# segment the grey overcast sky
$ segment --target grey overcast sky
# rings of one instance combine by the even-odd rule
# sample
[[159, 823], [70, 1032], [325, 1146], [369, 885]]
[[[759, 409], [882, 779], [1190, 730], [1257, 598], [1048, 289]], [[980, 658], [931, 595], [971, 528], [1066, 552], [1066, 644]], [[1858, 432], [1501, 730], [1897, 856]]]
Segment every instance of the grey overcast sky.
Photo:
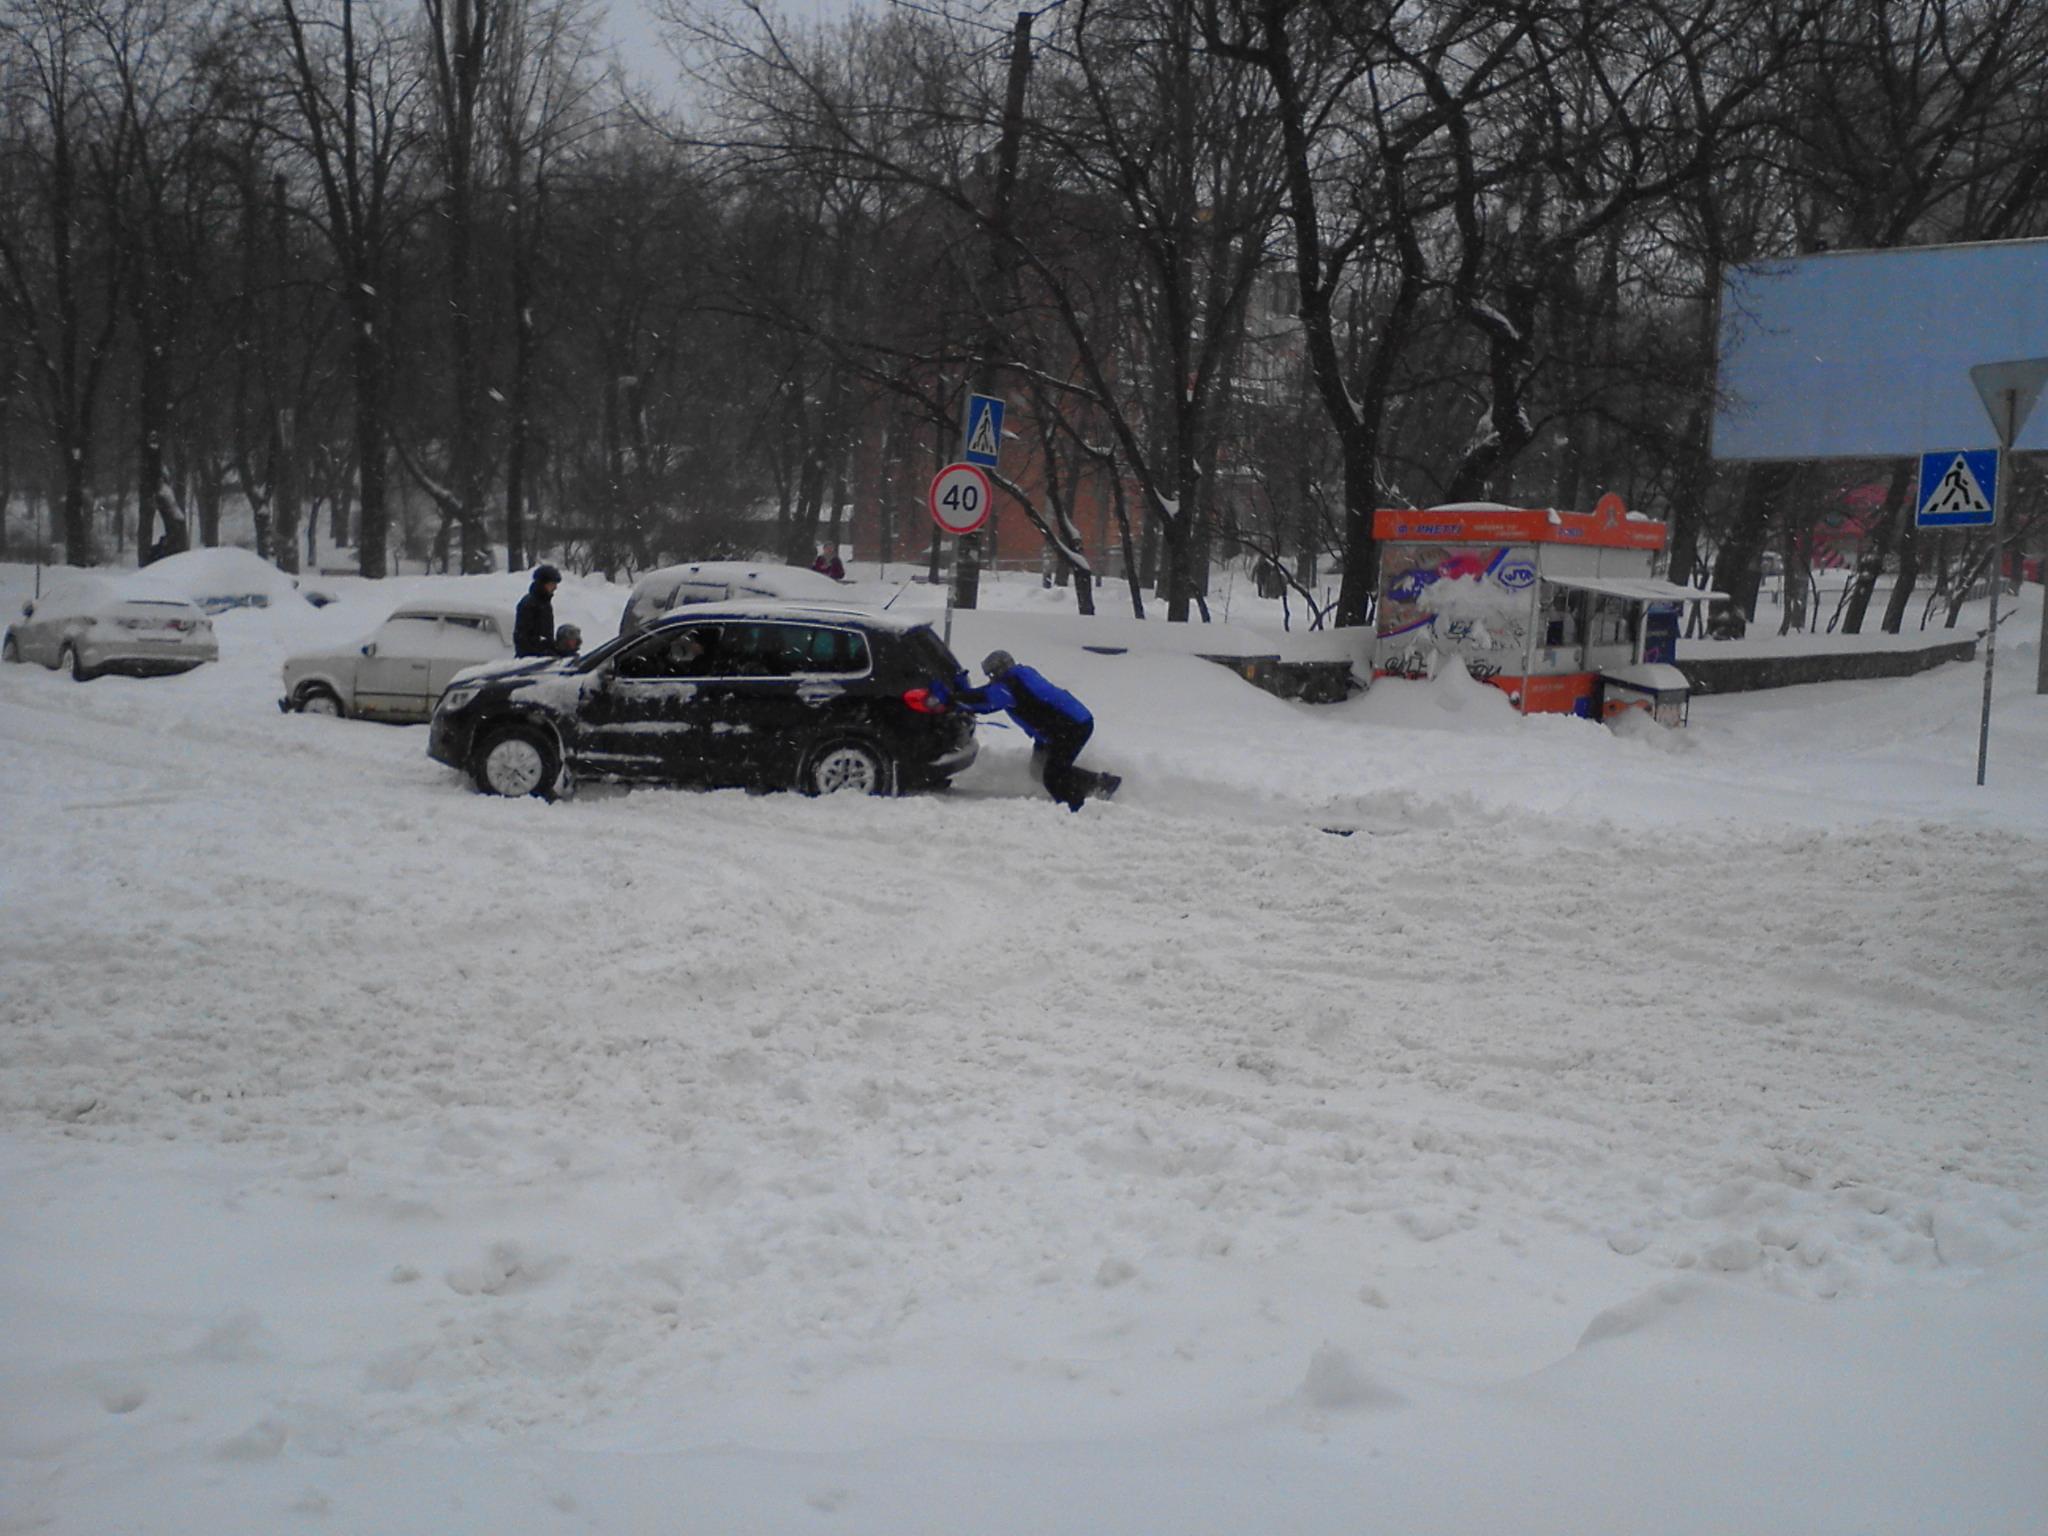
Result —
[[[634, 79], [669, 96], [676, 70], [663, 44], [661, 24], [655, 19], [655, 0], [608, 0], [606, 29], [619, 48], [623, 62]], [[805, 19], [843, 15], [857, 8], [878, 4], [884, 0], [771, 0], [771, 8], [788, 17]]]

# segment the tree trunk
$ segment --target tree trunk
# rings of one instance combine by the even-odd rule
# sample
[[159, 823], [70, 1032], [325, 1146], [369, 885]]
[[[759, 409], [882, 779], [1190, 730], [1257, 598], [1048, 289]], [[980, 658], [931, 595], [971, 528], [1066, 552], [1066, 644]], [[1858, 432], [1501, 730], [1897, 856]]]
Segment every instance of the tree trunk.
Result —
[[274, 410], [270, 413], [269, 458], [274, 557], [281, 570], [295, 574], [300, 570], [298, 544], [300, 513], [300, 492], [294, 454], [294, 425], [282, 411]]
[[201, 455], [195, 467], [195, 490], [199, 520], [201, 545], [209, 548], [218, 546], [220, 534], [220, 515], [224, 489], [224, 467], [215, 453]]
[[[165, 440], [169, 415], [169, 388], [164, 347], [152, 326], [145, 323], [138, 332], [137, 447], [136, 459], [137, 495], [136, 547], [139, 565], [151, 559], [154, 542], [154, 508], [166, 479]], [[150, 307], [146, 302], [137, 318], [143, 318]]]
[[1912, 515], [1906, 504], [1906, 492], [1914, 474], [1911, 460], [1899, 460], [1893, 467], [1881, 513], [1869, 526], [1869, 533], [1858, 553], [1857, 567], [1841, 627], [1843, 634], [1859, 634], [1877, 581], [1884, 571], [1901, 518]]
[[1689, 585], [1694, 582], [1699, 562], [1699, 539], [1715, 478], [1715, 467], [1706, 450], [1706, 408], [1697, 405], [1690, 415], [1680, 439], [1681, 446], [1670, 503], [1671, 525], [1666, 568], [1671, 581]]
[[1899, 634], [1917, 581], [1921, 554], [1921, 540], [1915, 520], [1909, 508], [1900, 523], [1898, 570], [1881, 624], [1882, 632]]
[[1726, 594], [1747, 620], [1754, 621], [1762, 572], [1762, 554], [1772, 518], [1800, 473], [1797, 465], [1781, 463], [1756, 463], [1747, 467], [1737, 519], [1717, 554], [1711, 587]]
[[510, 387], [510, 420], [506, 462], [506, 524], [508, 569], [527, 569], [537, 551], [530, 550], [527, 517], [529, 458], [534, 451], [532, 413], [539, 343], [532, 315], [533, 291], [533, 257], [528, 238], [522, 229], [515, 240], [512, 256], [511, 284], [514, 325], [514, 349]]
[[327, 490], [330, 505], [329, 544], [338, 550], [350, 544], [353, 501], [352, 485], [354, 478], [352, 457], [329, 447], [323, 448], [323, 457], [326, 462], [329, 476]]

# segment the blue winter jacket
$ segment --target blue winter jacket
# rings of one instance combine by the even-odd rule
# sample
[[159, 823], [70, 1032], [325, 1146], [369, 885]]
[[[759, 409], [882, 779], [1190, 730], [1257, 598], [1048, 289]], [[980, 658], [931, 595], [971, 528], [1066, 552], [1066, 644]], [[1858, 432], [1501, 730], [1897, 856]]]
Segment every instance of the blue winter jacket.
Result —
[[954, 701], [979, 715], [1004, 711], [1036, 742], [1044, 742], [1056, 734], [1094, 725], [1092, 714], [1077, 698], [1055, 685], [1029, 666], [1015, 665], [983, 687], [955, 690]]

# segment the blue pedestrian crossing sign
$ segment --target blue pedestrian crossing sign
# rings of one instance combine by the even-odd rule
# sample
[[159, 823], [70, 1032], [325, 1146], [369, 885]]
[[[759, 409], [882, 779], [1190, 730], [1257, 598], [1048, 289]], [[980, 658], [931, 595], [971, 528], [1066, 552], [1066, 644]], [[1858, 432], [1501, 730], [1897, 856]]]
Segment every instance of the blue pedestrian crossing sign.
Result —
[[969, 394], [962, 460], [989, 469], [997, 468], [1001, 448], [1004, 401], [997, 397], [979, 394]]
[[1996, 523], [1999, 453], [1995, 450], [1948, 450], [1921, 455], [1916, 526], [1922, 528], [1990, 527]]

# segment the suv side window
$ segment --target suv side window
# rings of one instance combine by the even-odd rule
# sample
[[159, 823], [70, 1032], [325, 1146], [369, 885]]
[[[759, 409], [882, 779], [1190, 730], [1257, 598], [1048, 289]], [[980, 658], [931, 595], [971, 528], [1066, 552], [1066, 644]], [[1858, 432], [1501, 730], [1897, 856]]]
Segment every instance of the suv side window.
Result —
[[719, 659], [725, 648], [718, 626], [697, 625], [682, 631], [668, 631], [621, 653], [614, 666], [618, 676], [631, 679], [697, 679], [730, 674]]
[[871, 661], [867, 637], [856, 630], [816, 627], [809, 627], [798, 632], [803, 636], [799, 647], [805, 658], [801, 671], [812, 673], [860, 675], [870, 671]]
[[799, 676], [865, 674], [871, 662], [866, 637], [857, 631], [787, 623], [764, 622], [726, 626], [721, 675], [738, 677], [777, 678]]

